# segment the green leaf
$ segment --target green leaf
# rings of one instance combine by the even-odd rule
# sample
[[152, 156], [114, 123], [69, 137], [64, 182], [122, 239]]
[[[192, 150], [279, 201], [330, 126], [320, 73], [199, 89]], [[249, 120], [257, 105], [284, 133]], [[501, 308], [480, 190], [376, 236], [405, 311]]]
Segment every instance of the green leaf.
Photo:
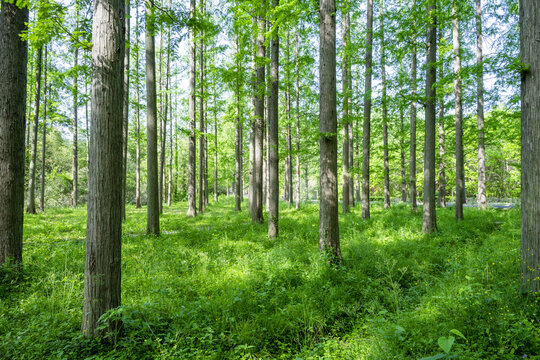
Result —
[[433, 356], [427, 357], [425, 357], [418, 360], [437, 360], [446, 357], [446, 354], [442, 353], [440, 353]]
[[441, 337], [438, 339], [438, 343], [442, 350], [447, 354], [449, 354], [455, 340], [456, 339], [452, 336], [448, 336], [450, 337]]
[[460, 337], [465, 340], [467, 340], [465, 336], [458, 330], [457, 329], [454, 329], [450, 330], [450, 333], [454, 334]]

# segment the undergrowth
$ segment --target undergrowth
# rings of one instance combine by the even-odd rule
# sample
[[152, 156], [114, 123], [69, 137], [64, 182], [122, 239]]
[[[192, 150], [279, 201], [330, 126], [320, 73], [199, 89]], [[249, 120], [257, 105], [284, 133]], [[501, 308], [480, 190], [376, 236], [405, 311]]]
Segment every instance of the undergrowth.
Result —
[[25, 216], [24, 273], [16, 276], [7, 268], [0, 270], [0, 358], [11, 359], [336, 359], [409, 359], [432, 358], [491, 359], [540, 358], [540, 305], [537, 297], [519, 295], [519, 210], [479, 210], [466, 208], [464, 221], [455, 223], [453, 209], [437, 209], [439, 232], [431, 236], [421, 234], [421, 210], [414, 215], [404, 203], [385, 211], [380, 205], [373, 205], [371, 220], [362, 221], [359, 208], [340, 218], [341, 243], [345, 264], [338, 267], [329, 266], [318, 254], [318, 206], [304, 204], [299, 211], [281, 204], [279, 240], [267, 240], [267, 224], [252, 224], [246, 212], [234, 213], [232, 200], [222, 199], [196, 218], [186, 218], [185, 203], [166, 208], [161, 220], [162, 236], [144, 236], [146, 210], [129, 207], [127, 219], [123, 226], [122, 265], [122, 307], [112, 310], [106, 317], [120, 319], [123, 327], [120, 333], [96, 340], [86, 340], [80, 334], [83, 291], [85, 209], [51, 209], [42, 214]]

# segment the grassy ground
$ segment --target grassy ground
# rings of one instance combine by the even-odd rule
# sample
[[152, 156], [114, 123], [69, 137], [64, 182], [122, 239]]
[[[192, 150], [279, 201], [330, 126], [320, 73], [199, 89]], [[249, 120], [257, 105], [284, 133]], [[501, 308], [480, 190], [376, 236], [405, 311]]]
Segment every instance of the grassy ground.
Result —
[[519, 267], [519, 210], [489, 210], [465, 209], [465, 222], [455, 223], [452, 209], [438, 209], [439, 232], [433, 236], [421, 235], [421, 212], [413, 215], [405, 205], [393, 206], [389, 211], [373, 204], [371, 221], [362, 221], [359, 208], [340, 218], [340, 234], [345, 266], [330, 268], [318, 254], [318, 207], [306, 204], [299, 212], [282, 204], [280, 216], [280, 239], [270, 242], [266, 236], [267, 225], [252, 225], [246, 212], [234, 213], [232, 201], [224, 200], [210, 206], [206, 213], [193, 219], [185, 218], [185, 203], [166, 208], [161, 221], [163, 234], [160, 238], [144, 235], [146, 210], [128, 207], [128, 219], [123, 226], [122, 307], [107, 315], [121, 318], [124, 325], [123, 334], [96, 341], [85, 340], [80, 335], [83, 288], [85, 209], [51, 209], [41, 214], [25, 217], [24, 278], [16, 280], [4, 269], [0, 274], [0, 359], [170, 359], [253, 359], [408, 359], [454, 357], [465, 359], [496, 359], [533, 358], [540, 353], [540, 303], [537, 297], [518, 295]]

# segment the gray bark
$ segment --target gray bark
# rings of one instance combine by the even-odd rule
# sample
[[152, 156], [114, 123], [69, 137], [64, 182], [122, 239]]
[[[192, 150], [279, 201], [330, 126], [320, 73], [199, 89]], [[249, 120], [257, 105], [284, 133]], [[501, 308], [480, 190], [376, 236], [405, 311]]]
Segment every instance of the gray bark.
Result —
[[[188, 207], [187, 216], [192, 217], [197, 216], [196, 201], [196, 136], [195, 132], [196, 124], [196, 91], [195, 87], [196, 65], [196, 48], [195, 29], [191, 26], [189, 30], [190, 46], [190, 56], [189, 95], [189, 117], [190, 125], [189, 144], [188, 167]], [[196, 0], [190, 0], [190, 18], [194, 19], [195, 16]]]
[[[444, 117], [445, 115], [444, 100], [444, 91], [441, 92], [438, 97], [439, 103], [439, 125], [438, 144], [440, 161], [439, 166], [439, 171], [438, 178], [439, 176], [438, 189], [438, 205], [442, 207], [446, 207], [446, 179], [445, 168], [446, 164], [445, 153], [445, 130], [444, 126], [445, 121]], [[444, 75], [444, 65], [442, 62], [439, 68], [439, 77], [442, 79]], [[441, 28], [440, 33], [440, 39], [443, 39], [443, 34]]]
[[386, 71], [385, 64], [386, 66], [384, 35], [384, 20], [383, 16], [384, 12], [383, 4], [383, 0], [380, 0], [380, 10], [379, 19], [380, 21], [381, 47], [382, 94], [382, 109], [383, 131], [383, 139], [384, 181], [384, 208], [390, 208], [390, 191], [389, 168], [388, 132], [388, 105], [387, 94]]
[[42, 140], [41, 163], [41, 173], [40, 182], [41, 180], [40, 189], [40, 210], [44, 212], [45, 206], [45, 159], [46, 143], [47, 121], [47, 107], [48, 103], [47, 90], [47, 46], [45, 46], [44, 53], [44, 92], [43, 90], [44, 96], [43, 119], [42, 134]]
[[[139, 78], [139, 36], [136, 36], [136, 43], [135, 62], [136, 78], [136, 82], [135, 86], [136, 90], [136, 152], [136, 208], [141, 208], [141, 178], [140, 171], [141, 173], [140, 164], [140, 101]], [[137, 0], [136, 11], [136, 28], [138, 32], [139, 27], [138, 2]]]
[[456, 1], [453, 0], [452, 13], [452, 28], [453, 40], [454, 62], [454, 72], [455, 76], [454, 81], [455, 111], [456, 133], [456, 190], [455, 213], [456, 220], [463, 220], [464, 187], [464, 162], [463, 139], [463, 119], [462, 96], [461, 66], [459, 22]]
[[320, 143], [320, 184], [321, 192], [319, 226], [319, 249], [322, 254], [326, 254], [333, 263], [343, 263], [339, 239], [338, 206], [337, 145], [337, 115], [336, 92], [336, 25], [335, 21], [336, 7], [335, 0], [320, 0], [320, 66], [319, 70], [320, 84], [320, 115], [319, 119]]
[[522, 70], [521, 87], [522, 105], [521, 122], [521, 156], [522, 170], [521, 179], [522, 183], [521, 204], [521, 288], [524, 293], [538, 293], [540, 289], [540, 221], [540, 204], [538, 200], [540, 196], [540, 105], [538, 98], [540, 91], [540, 23], [540, 9], [536, 0], [520, 0], [520, 18], [521, 62], [525, 65]]
[[153, 0], [146, 0], [146, 32], [145, 41], [146, 63], [146, 82], [147, 104], [147, 228], [146, 232], [157, 236], [160, 234], [159, 213], [159, 182], [158, 178], [157, 131], [157, 106], [156, 83], [155, 49], [153, 16], [154, 6]]
[[435, 138], [436, 116], [436, 59], [437, 51], [436, 30], [437, 26], [436, 9], [436, 0], [429, 0], [428, 2], [427, 55], [426, 61], [427, 65], [426, 78], [426, 100], [425, 123], [424, 167], [424, 191], [422, 231], [425, 233], [431, 233], [437, 230], [436, 215], [435, 188]]
[[482, 23], [482, 7], [481, 0], [476, 0], [476, 60], [478, 68], [477, 73], [478, 78], [477, 83], [477, 118], [478, 140], [478, 207], [481, 209], [487, 209], [486, 186], [485, 159], [484, 124], [484, 94], [483, 71], [483, 46]]
[[362, 175], [362, 219], [370, 219], [370, 188], [369, 184], [370, 166], [370, 141], [371, 119], [371, 108], [372, 70], [373, 24], [373, 0], [368, 0], [367, 7], [367, 31], [366, 44], [365, 65], [366, 63], [365, 80], [364, 109], [363, 134]]
[[125, 20], [124, 16], [125, 2], [122, 0], [94, 1], [92, 63], [92, 114], [89, 175], [89, 185], [85, 259], [84, 292], [82, 327], [83, 335], [88, 338], [97, 337], [107, 332], [117, 332], [118, 322], [110, 322], [104, 331], [99, 331], [97, 327], [99, 317], [109, 310], [121, 305], [121, 248], [122, 226], [122, 196], [120, 191], [122, 184], [122, 151], [123, 107], [118, 105], [123, 103], [124, 91], [123, 67], [125, 43]]
[[[268, 166], [269, 170], [269, 202], [268, 210], [269, 215], [268, 225], [269, 223], [268, 234], [269, 238], [277, 238], [279, 233], [278, 225], [279, 221], [279, 158], [278, 119], [279, 71], [279, 42], [278, 29], [275, 29], [270, 45], [271, 46], [270, 57], [270, 90], [268, 126], [268, 154], [269, 162]], [[273, 8], [279, 7], [279, 0], [273, 0]]]
[[[204, 181], [205, 167], [205, 143], [206, 139], [204, 98], [205, 98], [205, 75], [204, 60], [205, 56], [204, 41], [204, 30], [201, 31], [199, 46], [199, 59], [200, 63], [199, 78], [200, 83], [199, 87], [200, 91], [199, 120], [199, 128], [200, 132], [199, 141], [199, 191], [198, 195], [199, 205], [199, 212], [202, 213], [205, 211], [205, 185]], [[203, 0], [201, 0], [201, 9], [203, 6]]]
[[127, 45], [125, 49], [124, 70], [124, 89], [123, 112], [123, 152], [122, 175], [122, 219], [126, 220], [126, 193], [127, 171], [128, 142], [129, 136], [128, 130], [129, 122], [129, 86], [130, 76], [129, 76], [130, 60], [130, 0], [126, 0], [125, 39]]
[[72, 157], [72, 178], [73, 182], [72, 197], [72, 206], [76, 207], [78, 204], [78, 47], [75, 47], [74, 58], [74, 69], [75, 67], [74, 76], [73, 101], [73, 140]]
[[240, 72], [238, 60], [239, 48], [239, 40], [238, 33], [235, 34], [236, 66], [235, 91], [236, 117], [235, 120], [235, 178], [234, 182], [235, 186], [235, 211], [241, 211], [242, 193], [243, 189], [242, 188], [242, 135], [243, 125], [241, 121], [240, 106]]
[[350, 105], [349, 96], [349, 64], [350, 60], [347, 51], [349, 32], [349, 12], [348, 3], [346, 0], [343, 5], [342, 22], [342, 36], [343, 48], [342, 71], [343, 103], [343, 113], [342, 117], [343, 127], [343, 157], [342, 161], [343, 171], [343, 189], [342, 193], [343, 197], [342, 206], [342, 210], [343, 214], [350, 212], [350, 187], [351, 177], [349, 173], [350, 163], [349, 129], [350, 125], [349, 110]]
[[[412, 34], [412, 44], [411, 67], [411, 97], [412, 97], [410, 113], [410, 168], [409, 172], [411, 208], [413, 212], [417, 212], [417, 201], [416, 178], [416, 129], [417, 107], [417, 83], [416, 85], [417, 77], [417, 45], [416, 40], [417, 36], [416, 31], [416, 21], [414, 17], [413, 21]], [[416, 13], [416, 0], [412, 0], [412, 11]]]
[[0, 196], [0, 259], [0, 265], [9, 262], [16, 264], [22, 261], [24, 202], [25, 164], [25, 123], [26, 111], [27, 63], [28, 43], [21, 40], [19, 35], [27, 29], [26, 24], [28, 20], [28, 8], [19, 8], [18, 6], [2, 0], [0, 12], [0, 55], [0, 80], [0, 134]]
[[400, 170], [401, 178], [401, 202], [407, 202], [407, 185], [406, 180], [405, 157], [405, 145], [403, 137], [404, 135], [404, 113], [403, 108], [400, 104], [399, 112], [400, 124], [400, 157], [401, 163], [400, 161], [401, 166]]
[[296, 28], [295, 37], [295, 62], [296, 82], [295, 86], [296, 96], [296, 199], [296, 209], [300, 209], [300, 90], [299, 81], [300, 77], [299, 62], [299, 49], [298, 28]]

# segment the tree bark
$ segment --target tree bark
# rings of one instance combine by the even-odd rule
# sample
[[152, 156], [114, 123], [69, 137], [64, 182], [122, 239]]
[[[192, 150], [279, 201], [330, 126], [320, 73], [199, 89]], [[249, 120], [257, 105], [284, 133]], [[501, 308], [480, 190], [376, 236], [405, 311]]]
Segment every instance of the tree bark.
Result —
[[147, 103], [147, 228], [146, 233], [159, 236], [160, 232], [159, 216], [159, 182], [158, 178], [157, 131], [157, 107], [155, 54], [154, 25], [153, 18], [154, 4], [153, 0], [146, 0], [146, 35], [145, 39], [146, 65], [146, 81]]
[[[269, 181], [269, 204], [268, 208], [269, 216], [268, 225], [269, 223], [268, 234], [269, 238], [277, 238], [279, 234], [279, 230], [278, 226], [279, 220], [279, 160], [278, 115], [279, 69], [279, 41], [278, 28], [276, 27], [271, 39], [270, 70], [270, 93], [268, 127], [269, 137], [268, 135]], [[273, 0], [273, 8], [279, 7], [279, 0]]]
[[73, 182], [72, 197], [72, 206], [76, 207], [78, 204], [78, 48], [76, 45], [74, 53], [74, 77], [73, 100], [73, 144], [72, 153], [73, 154], [72, 161], [72, 178]]
[[125, 35], [125, 40], [127, 45], [125, 49], [124, 70], [124, 89], [123, 112], [123, 152], [122, 175], [122, 219], [126, 220], [126, 194], [127, 172], [128, 141], [129, 137], [128, 129], [129, 123], [129, 98], [130, 94], [129, 89], [130, 75], [129, 77], [130, 63], [130, 0], [126, 0]]
[[319, 249], [321, 253], [327, 255], [331, 262], [339, 264], [343, 262], [340, 246], [339, 237], [338, 210], [337, 145], [337, 116], [336, 93], [336, 25], [335, 21], [336, 7], [335, 0], [320, 0], [320, 66], [319, 70], [320, 84], [320, 115], [319, 119], [320, 143], [320, 184], [321, 192], [319, 226]]
[[[444, 147], [445, 139], [445, 122], [444, 115], [445, 117], [444, 98], [444, 91], [441, 91], [438, 97], [439, 103], [439, 135], [438, 142], [440, 162], [439, 165], [439, 171], [438, 178], [439, 176], [438, 191], [438, 204], [442, 207], [446, 207], [446, 189], [445, 158], [445, 145]], [[439, 76], [441, 80], [444, 76], [444, 63], [441, 63], [439, 70]], [[440, 31], [440, 39], [443, 39], [442, 27]]]
[[40, 196], [40, 210], [44, 212], [45, 206], [45, 159], [46, 143], [47, 111], [48, 100], [47, 93], [47, 46], [45, 46], [44, 53], [44, 100], [43, 115], [42, 138], [41, 165], [41, 173]]
[[540, 221], [540, 204], [538, 200], [540, 196], [540, 106], [538, 98], [540, 91], [540, 23], [540, 9], [536, 0], [520, 0], [520, 35], [521, 45], [520, 49], [521, 61], [523, 65], [521, 83], [522, 108], [521, 115], [521, 156], [522, 170], [521, 179], [522, 183], [521, 200], [521, 289], [524, 293], [538, 293], [540, 289]]
[[0, 120], [0, 183], [0, 246], [0, 265], [7, 263], [19, 264], [22, 260], [24, 201], [25, 165], [25, 132], [27, 72], [27, 65], [28, 43], [21, 40], [20, 34], [27, 29], [28, 17], [28, 9], [19, 7], [9, 2], [1, 1], [0, 16], [0, 67]]
[[426, 80], [426, 100], [425, 123], [424, 167], [424, 191], [422, 231], [425, 233], [432, 233], [437, 230], [436, 215], [435, 188], [435, 139], [436, 109], [435, 105], [436, 99], [436, 60], [437, 50], [436, 31], [437, 27], [436, 6], [436, 0], [428, 0], [428, 5], [427, 52], [426, 65], [427, 63]]
[[[140, 75], [139, 70], [139, 38], [137, 35], [136, 40], [135, 65], [136, 75], [136, 142], [136, 208], [141, 208], [141, 181], [140, 156], [140, 100], [139, 79]], [[139, 28], [139, 15], [138, 13], [139, 3], [137, 0], [136, 7], [136, 32]]]
[[[410, 184], [410, 195], [412, 211], [416, 213], [417, 211], [417, 200], [416, 177], [416, 129], [417, 107], [417, 61], [417, 45], [416, 41], [417, 37], [416, 28], [416, 17], [413, 15], [412, 40], [411, 71], [411, 98], [412, 96], [410, 115], [410, 168], [409, 172]], [[412, 0], [412, 12], [414, 13], [417, 11], [416, 0]]]
[[236, 55], [235, 65], [236, 69], [235, 88], [235, 103], [236, 107], [235, 130], [235, 206], [235, 211], [241, 211], [242, 193], [242, 150], [242, 135], [243, 125], [241, 121], [240, 114], [241, 109], [240, 106], [240, 77], [239, 50], [239, 42], [238, 29], [236, 29], [235, 37]]
[[406, 203], [407, 199], [407, 185], [406, 180], [405, 157], [405, 146], [403, 136], [404, 138], [404, 113], [402, 105], [400, 103], [399, 107], [400, 127], [400, 153], [401, 167], [400, 171], [401, 175], [401, 201]]
[[369, 184], [370, 166], [370, 139], [371, 117], [371, 108], [372, 70], [373, 24], [373, 0], [368, 0], [367, 7], [367, 26], [366, 49], [365, 62], [366, 66], [365, 79], [364, 110], [363, 133], [363, 146], [362, 169], [362, 219], [370, 219], [370, 188]]
[[[197, 215], [196, 202], [196, 136], [195, 132], [196, 124], [196, 91], [195, 87], [196, 65], [196, 47], [195, 30], [193, 26], [189, 28], [190, 48], [190, 64], [189, 87], [189, 111], [190, 127], [189, 144], [188, 167], [188, 206], [187, 217], [193, 217]], [[190, 17], [193, 21], [195, 17], [196, 0], [190, 0]]]
[[350, 211], [349, 197], [350, 189], [350, 184], [351, 178], [349, 173], [350, 163], [349, 129], [350, 125], [349, 110], [350, 103], [349, 100], [349, 57], [347, 51], [348, 51], [349, 25], [349, 6], [348, 1], [343, 2], [342, 21], [342, 36], [343, 48], [342, 71], [343, 103], [343, 113], [342, 117], [343, 127], [343, 157], [342, 161], [343, 169], [343, 188], [342, 193], [343, 197], [342, 206], [342, 211], [344, 215]]
[[33, 128], [32, 126], [33, 133], [29, 169], [29, 176], [28, 195], [26, 212], [34, 214], [36, 213], [35, 202], [35, 194], [36, 172], [37, 150], [38, 125], [39, 121], [39, 114], [41, 91], [41, 79], [42, 59], [43, 47], [41, 44], [37, 50], [36, 61], [36, 86], [34, 110]]
[[457, 2], [453, 0], [452, 7], [452, 25], [454, 60], [454, 72], [455, 76], [454, 81], [455, 111], [456, 133], [456, 190], [455, 213], [456, 220], [463, 220], [464, 186], [464, 162], [463, 139], [463, 120], [462, 97], [462, 92], [460, 42], [459, 23], [457, 7]]
[[384, 15], [383, 0], [380, 0], [380, 12], [379, 17], [380, 23], [381, 45], [381, 54], [382, 88], [382, 109], [383, 131], [383, 137], [384, 177], [384, 208], [390, 208], [390, 190], [389, 167], [388, 133], [388, 103], [387, 94], [386, 71], [385, 45], [384, 40]]
[[89, 185], [85, 261], [84, 292], [82, 327], [83, 335], [88, 338], [96, 338], [104, 333], [118, 331], [118, 322], [109, 322], [108, 327], [103, 331], [98, 330], [98, 319], [109, 310], [121, 305], [121, 247], [122, 225], [122, 195], [120, 190], [122, 185], [122, 153], [123, 109], [120, 105], [124, 99], [124, 82], [123, 75], [125, 40], [125, 19], [124, 14], [125, 4], [124, 0], [94, 1], [92, 63], [92, 116], [89, 173]]
[[296, 83], [296, 136], [296, 199], [296, 209], [300, 209], [300, 87], [299, 83], [300, 79], [299, 58], [299, 39], [298, 35], [299, 31], [297, 26], [295, 33], [295, 61]]
[[478, 140], [478, 205], [479, 209], [486, 209], [487, 207], [486, 189], [485, 156], [484, 131], [484, 94], [483, 71], [483, 45], [482, 22], [482, 7], [481, 0], [476, 0], [476, 38], [477, 42], [476, 51], [476, 60], [478, 68], [477, 78], [477, 118]]
[[[205, 142], [206, 138], [205, 133], [205, 110], [204, 106], [205, 90], [205, 77], [204, 60], [205, 56], [204, 41], [204, 30], [201, 30], [199, 45], [199, 59], [200, 63], [199, 78], [200, 83], [199, 87], [200, 91], [199, 120], [199, 128], [200, 130], [199, 143], [199, 212], [202, 213], [205, 211], [205, 189], [204, 185], [205, 163]], [[204, 0], [201, 0], [201, 12], [203, 12], [204, 2]]]

